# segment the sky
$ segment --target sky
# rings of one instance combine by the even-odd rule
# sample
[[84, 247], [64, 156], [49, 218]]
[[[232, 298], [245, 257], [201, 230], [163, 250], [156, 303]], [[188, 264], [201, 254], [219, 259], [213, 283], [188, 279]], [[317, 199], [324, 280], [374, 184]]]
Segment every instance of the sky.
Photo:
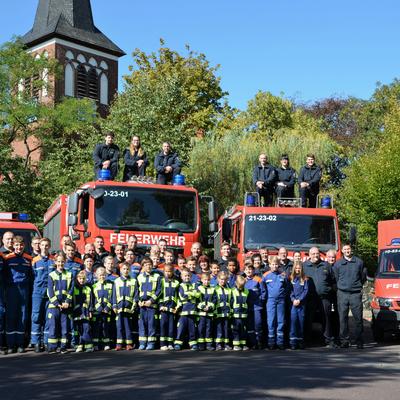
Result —
[[[128, 68], [132, 63], [132, 52], [136, 47], [146, 52], [158, 51], [160, 38], [164, 39], [168, 47], [185, 54], [186, 43], [194, 50], [205, 54], [212, 65], [220, 65], [218, 72], [223, 90], [229, 92], [228, 99], [230, 105], [244, 110], [249, 100], [260, 90], [287, 97], [303, 103], [310, 103], [330, 96], [370, 98], [378, 82], [387, 83], [400, 76], [400, 23], [400, 0], [390, 0], [203, 0], [199, 1], [189, 0], [92, 0], [92, 8], [96, 26], [128, 54], [120, 60], [120, 90], [124, 89], [122, 75], [129, 73]], [[38, 0], [1, 0], [0, 29], [0, 43], [7, 41], [14, 35], [23, 35], [32, 27]]]

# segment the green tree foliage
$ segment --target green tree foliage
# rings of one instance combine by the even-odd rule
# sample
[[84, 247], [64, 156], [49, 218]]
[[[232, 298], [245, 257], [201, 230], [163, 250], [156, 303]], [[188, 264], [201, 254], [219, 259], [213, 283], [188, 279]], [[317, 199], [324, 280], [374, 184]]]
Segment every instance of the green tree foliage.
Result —
[[358, 250], [368, 264], [369, 270], [373, 271], [375, 266], [377, 247], [377, 223], [381, 220], [396, 219], [400, 218], [400, 157], [397, 151], [400, 145], [400, 107], [397, 101], [393, 98], [386, 102], [386, 115], [383, 121], [385, 130], [380, 142], [374, 149], [356, 160], [352, 164], [346, 171], [347, 177], [339, 194], [339, 209], [342, 220], [346, 227], [356, 224], [358, 232]]
[[220, 88], [220, 78], [215, 75], [219, 66], [211, 67], [204, 54], [198, 54], [192, 51], [187, 46], [187, 55], [182, 55], [166, 47], [161, 40], [161, 47], [157, 53], [147, 54], [137, 49], [133, 54], [134, 66], [129, 67], [132, 73], [125, 77], [125, 90], [116, 100], [112, 106], [110, 114], [104, 124], [105, 128], [112, 130], [118, 134], [118, 143], [128, 145], [133, 134], [140, 135], [144, 146], [152, 158], [160, 150], [162, 141], [171, 141], [173, 148], [178, 151], [182, 160], [188, 161], [192, 138], [198, 135], [203, 135], [216, 124], [224, 108], [223, 98], [227, 94]]
[[[37, 101], [39, 91], [46, 91], [51, 96], [53, 89], [47, 76], [59, 73], [56, 61], [43, 57], [32, 57], [18, 40], [14, 40], [0, 47], [0, 175], [2, 180], [0, 194], [0, 210], [28, 211], [35, 222], [40, 222], [46, 209], [58, 194], [69, 191], [93, 175], [91, 157], [92, 147], [97, 138], [97, 134], [93, 127], [96, 117], [92, 102], [85, 100], [68, 99], [54, 106]], [[24, 150], [23, 154], [15, 155], [14, 146], [17, 140]], [[40, 153], [40, 161], [33, 161], [32, 155]]]
[[190, 181], [204, 194], [215, 196], [222, 206], [226, 207], [236, 202], [242, 204], [245, 191], [254, 191], [252, 180], [252, 170], [257, 163], [259, 154], [265, 152], [273, 165], [279, 165], [279, 160], [282, 153], [287, 153], [291, 160], [292, 166], [298, 171], [305, 161], [306, 154], [312, 149], [317, 156], [317, 163], [326, 165], [338, 150], [338, 146], [325, 134], [315, 131], [308, 131], [286, 128], [275, 132], [273, 139], [265, 136], [264, 132], [252, 132], [232, 131], [221, 138], [215, 134], [197, 140], [192, 152], [189, 166], [186, 172]]

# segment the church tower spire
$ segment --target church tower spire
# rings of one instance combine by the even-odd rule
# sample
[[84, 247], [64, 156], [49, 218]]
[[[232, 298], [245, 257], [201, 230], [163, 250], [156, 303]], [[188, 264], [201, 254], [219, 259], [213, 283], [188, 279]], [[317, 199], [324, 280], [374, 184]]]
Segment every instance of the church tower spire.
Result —
[[96, 101], [100, 114], [104, 116], [108, 111], [108, 107], [118, 88], [118, 59], [126, 54], [94, 25], [92, 9], [90, 0], [39, 0], [36, 15], [32, 29], [21, 38], [30, 53], [37, 54], [44, 53], [50, 57], [56, 58], [64, 68], [64, 76], [54, 81], [54, 102], [66, 96], [79, 98], [87, 97]]

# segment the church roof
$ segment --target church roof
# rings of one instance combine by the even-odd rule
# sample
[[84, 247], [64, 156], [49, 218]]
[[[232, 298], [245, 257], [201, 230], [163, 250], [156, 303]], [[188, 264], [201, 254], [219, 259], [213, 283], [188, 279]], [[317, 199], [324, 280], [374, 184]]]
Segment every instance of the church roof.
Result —
[[39, 0], [39, 4], [37, 10], [33, 27], [29, 32], [22, 37], [22, 41], [30, 48], [46, 40], [53, 38], [59, 38], [71, 41], [82, 45], [109, 53], [119, 57], [126, 53], [122, 50], [101, 32], [94, 24], [90, 0]]

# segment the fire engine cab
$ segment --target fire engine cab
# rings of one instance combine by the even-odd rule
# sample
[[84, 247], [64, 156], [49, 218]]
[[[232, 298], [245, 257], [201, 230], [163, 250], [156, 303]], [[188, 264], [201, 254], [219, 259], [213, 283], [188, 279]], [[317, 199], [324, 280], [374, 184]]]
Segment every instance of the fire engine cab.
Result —
[[372, 314], [372, 329], [375, 340], [380, 341], [384, 339], [385, 332], [400, 332], [400, 220], [391, 220], [387, 221], [382, 221], [378, 222], [378, 252], [379, 260], [374, 282], [374, 296], [371, 302]]
[[2, 237], [5, 232], [10, 231], [14, 233], [14, 235], [22, 236], [24, 239], [26, 250], [27, 252], [31, 252], [31, 242], [34, 237], [41, 237], [38, 228], [32, 223], [28, 222], [30, 218], [28, 214], [24, 213], [12, 212], [0, 212], [0, 237]]
[[334, 249], [339, 253], [341, 248], [338, 222], [336, 210], [332, 208], [332, 197], [321, 197], [318, 201], [318, 208], [300, 208], [300, 199], [288, 199], [278, 198], [274, 207], [261, 207], [257, 193], [245, 193], [244, 205], [236, 205], [227, 210], [218, 221], [218, 230], [215, 236], [215, 255], [219, 257], [222, 242], [228, 241], [236, 253], [242, 267], [245, 257], [257, 252], [262, 248], [267, 248], [270, 254], [277, 254], [280, 247], [285, 247], [288, 251], [289, 257], [292, 257], [294, 252], [300, 252], [304, 260], [310, 248], [315, 246], [319, 248], [323, 256], [329, 249]]
[[199, 207], [199, 196], [197, 190], [184, 184], [183, 180], [179, 180], [173, 185], [164, 185], [156, 184], [151, 178], [141, 177], [128, 182], [120, 182], [105, 180], [101, 180], [85, 183], [76, 191], [70, 195], [62, 195], [54, 201], [44, 216], [44, 235], [52, 239], [54, 246], [59, 246], [62, 235], [69, 233], [77, 245], [78, 251], [83, 252], [86, 243], [93, 243], [95, 236], [103, 236], [105, 241], [105, 247], [109, 248], [118, 243], [126, 243], [130, 234], [136, 234], [139, 247], [146, 248], [158, 243], [161, 238], [166, 239], [169, 247], [178, 252], [189, 256], [192, 243], [200, 241], [201, 231], [201, 225]]

